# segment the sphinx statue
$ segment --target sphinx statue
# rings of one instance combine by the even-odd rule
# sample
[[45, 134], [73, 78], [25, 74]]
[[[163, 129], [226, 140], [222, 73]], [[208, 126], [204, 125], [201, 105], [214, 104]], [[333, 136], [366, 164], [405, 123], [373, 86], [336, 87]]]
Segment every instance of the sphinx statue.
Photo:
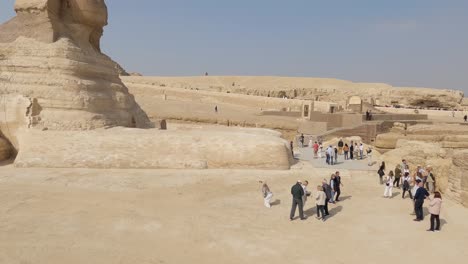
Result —
[[142, 128], [149, 128], [153, 125], [120, 79], [114, 62], [107, 56], [101, 52], [100, 41], [103, 34], [103, 27], [107, 25], [108, 14], [104, 0], [16, 0], [15, 7], [17, 16], [0, 26], [0, 132], [18, 149], [18, 143], [15, 135], [17, 130], [22, 128], [48, 130], [85, 130], [118, 126]]

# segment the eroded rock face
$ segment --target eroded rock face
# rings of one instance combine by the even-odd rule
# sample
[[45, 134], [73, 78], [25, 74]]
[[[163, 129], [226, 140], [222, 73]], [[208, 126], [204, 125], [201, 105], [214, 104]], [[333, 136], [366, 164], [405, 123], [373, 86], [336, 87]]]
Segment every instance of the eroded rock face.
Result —
[[15, 161], [16, 167], [78, 168], [115, 168], [126, 169], [130, 168], [151, 169], [217, 169], [221, 168], [240, 169], [289, 169], [292, 157], [287, 141], [280, 138], [281, 134], [259, 129], [204, 130], [202, 129], [179, 131], [148, 129], [113, 128], [105, 130], [101, 129], [89, 131], [41, 131], [29, 130], [19, 134], [19, 140], [21, 149]]
[[7, 140], [6, 140], [0, 136], [0, 162], [5, 160], [9, 159], [12, 153], [12, 148], [10, 144], [9, 144]]
[[466, 207], [468, 207], [468, 175], [467, 170], [468, 172], [468, 150], [464, 150], [462, 151], [458, 151], [454, 153], [453, 160], [453, 165], [450, 169], [451, 176], [449, 179], [448, 186], [449, 194], [452, 198], [461, 203]]
[[17, 149], [15, 134], [19, 128], [33, 128], [53, 130], [82, 130], [118, 126], [145, 128], [153, 127], [147, 116], [141, 109], [120, 79], [114, 63], [110, 58], [100, 52], [100, 40], [104, 27], [107, 23], [107, 9], [104, 0], [17, 0], [15, 5], [16, 17], [0, 26], [0, 93], [8, 107], [1, 110], [6, 113], [0, 117], [0, 128], [9, 127], [9, 132], [4, 134]]

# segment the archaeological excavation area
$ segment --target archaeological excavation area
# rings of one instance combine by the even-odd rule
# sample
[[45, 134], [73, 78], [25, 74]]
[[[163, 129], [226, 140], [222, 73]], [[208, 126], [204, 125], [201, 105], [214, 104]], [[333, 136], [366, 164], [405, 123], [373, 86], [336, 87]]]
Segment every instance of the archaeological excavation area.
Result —
[[[468, 102], [462, 91], [412, 87], [396, 87], [381, 83], [359, 83], [335, 79], [264, 76], [217, 76], [163, 77], [127, 73], [119, 64], [101, 51], [101, 38], [108, 21], [108, 8], [105, 1], [63, 0], [15, 0], [14, 8], [16, 16], [0, 25], [0, 263], [18, 264], [35, 263], [391, 263], [398, 261], [425, 263], [461, 263], [468, 255], [468, 123], [462, 119], [468, 112]], [[382, 161], [392, 171], [402, 160], [406, 159], [412, 173], [417, 166], [432, 167], [437, 191], [442, 194], [441, 232], [426, 232], [430, 217], [425, 205], [426, 221], [412, 222], [413, 201], [401, 198], [402, 189], [394, 188], [393, 199], [384, 199], [377, 172]], [[362, 143], [365, 149], [372, 149], [372, 159], [346, 160], [340, 154], [337, 165], [326, 165], [324, 157], [314, 157], [312, 144], [319, 141], [324, 147], [337, 146], [340, 141]], [[343, 184], [341, 201], [330, 205], [330, 217], [324, 222], [315, 220], [316, 209], [315, 200], [316, 187], [339, 170]], [[310, 182], [309, 189], [312, 193], [304, 208], [306, 221], [290, 220], [291, 186], [299, 180]], [[273, 193], [271, 208], [264, 207], [260, 181], [266, 182]]]

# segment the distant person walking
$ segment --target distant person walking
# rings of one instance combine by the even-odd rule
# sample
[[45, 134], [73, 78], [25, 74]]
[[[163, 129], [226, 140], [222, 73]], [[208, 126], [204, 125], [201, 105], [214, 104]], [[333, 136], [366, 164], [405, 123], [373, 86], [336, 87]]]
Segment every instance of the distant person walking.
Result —
[[301, 136], [299, 138], [301, 148], [305, 147], [304, 146], [304, 141], [305, 139], [304, 134], [301, 134]]
[[349, 149], [350, 149], [350, 160], [353, 160], [354, 156], [354, 148], [353, 141], [351, 141]]
[[317, 158], [318, 157], [319, 145], [316, 141], [313, 146], [314, 158]]
[[334, 198], [336, 193], [335, 190], [335, 174], [332, 174], [330, 180], [331, 193], [331, 197], [330, 201], [331, 203], [335, 203], [335, 198]]
[[259, 181], [260, 184], [262, 184], [262, 192], [264, 200], [264, 203], [265, 207], [270, 208], [271, 208], [271, 200], [273, 196], [273, 194], [268, 186], [266, 181]]
[[380, 181], [380, 184], [383, 184], [383, 178], [385, 175], [385, 163], [383, 160], [379, 168], [377, 173], [378, 173]]
[[292, 155], [293, 159], [294, 157], [294, 152], [293, 145], [293, 141], [290, 141], [290, 147]]
[[431, 228], [426, 231], [440, 231], [440, 217], [439, 219], [441, 208], [442, 202], [442, 198], [440, 193], [439, 192], [435, 192], [434, 194], [434, 198], [430, 198], [429, 209], [429, 213], [431, 214], [430, 223], [430, 227]]
[[214, 109], [216, 114], [217, 112], [218, 114], [218, 106], [216, 105]]
[[334, 159], [335, 165], [338, 161], [338, 151], [337, 147], [334, 147]]
[[368, 164], [368, 166], [372, 166], [373, 165], [372, 158], [372, 149], [370, 145], [367, 150], [366, 149]]
[[317, 214], [317, 219], [322, 219], [322, 221], [325, 221], [325, 216], [326, 218], [325, 211], [325, 207], [326, 195], [324, 191], [323, 192], [323, 187], [319, 185], [318, 187], [317, 185], [317, 192], [315, 198], [316, 198]]
[[427, 176], [426, 177], [426, 188], [429, 192], [430, 193], [434, 193], [435, 191], [435, 180], [434, 176], [432, 172], [432, 168], [431, 166], [427, 166], [426, 171]]
[[330, 185], [328, 184], [326, 179], [324, 179], [322, 183], [323, 191], [325, 192], [326, 196], [324, 211], [325, 209], [325, 215], [328, 216], [329, 214], [328, 208], [328, 204], [332, 199], [332, 189]]
[[360, 143], [359, 148], [360, 159], [363, 160], [364, 147], [362, 143]]
[[468, 115], [464, 115], [464, 122], [468, 122]]
[[422, 181], [418, 181], [418, 185], [419, 187], [416, 192], [414, 198], [415, 204], [414, 204], [416, 216], [416, 220], [415, 218], [414, 221], [422, 221], [424, 217], [423, 212], [423, 207], [424, 201], [427, 197], [431, 196], [423, 186], [423, 182]]
[[341, 186], [343, 186], [341, 179], [340, 172], [338, 171], [335, 172], [334, 185], [334, 190], [336, 194], [335, 202], [336, 201], [340, 201], [339, 198], [341, 194]]
[[309, 184], [307, 180], [305, 180], [301, 185], [303, 189], [304, 193], [304, 195], [302, 197], [303, 205], [303, 209], [305, 206], [307, 201], [308, 195], [309, 197], [311, 193], [307, 190], [307, 188], [308, 184]]
[[321, 160], [323, 153], [323, 145], [321, 141], [319, 144], [319, 157]]
[[328, 160], [328, 164], [330, 165], [334, 165], [333, 158], [334, 160], [334, 150], [332, 146], [331, 145], [327, 148], [326, 153]]
[[294, 218], [297, 206], [299, 209], [299, 215], [301, 220], [305, 220], [304, 214], [303, 211], [303, 203], [302, 199], [304, 195], [304, 191], [300, 181], [296, 181], [298, 182], [296, 184], [292, 186], [291, 190], [292, 200], [292, 206], [290, 214], [290, 220], [292, 221]]
[[386, 178], [385, 185], [384, 197], [387, 198], [392, 198], [393, 194], [393, 190], [394, 174], [391, 170]]
[[349, 159], [349, 148], [348, 144], [345, 144], [344, 148], [343, 146], [344, 155], [344, 159], [347, 160]]

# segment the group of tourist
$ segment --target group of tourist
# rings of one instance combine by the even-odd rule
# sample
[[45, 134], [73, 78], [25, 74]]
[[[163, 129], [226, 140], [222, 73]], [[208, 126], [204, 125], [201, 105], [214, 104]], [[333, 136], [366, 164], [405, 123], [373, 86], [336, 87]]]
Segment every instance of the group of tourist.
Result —
[[[324, 179], [320, 185], [317, 185], [316, 191], [314, 196], [317, 216], [316, 218], [323, 221], [330, 215], [328, 207], [329, 203], [335, 204], [339, 200], [341, 193], [341, 189], [342, 185], [340, 173], [341, 172], [337, 171], [333, 174], [332, 174], [329, 180]], [[308, 218], [304, 213], [304, 209], [308, 199], [312, 196], [312, 192], [308, 190], [309, 181], [305, 180], [303, 181], [299, 180], [291, 187], [292, 205], [290, 215], [290, 220], [293, 221], [297, 210], [299, 211], [299, 216], [301, 220], [305, 220]], [[265, 207], [270, 208], [273, 195], [268, 185], [265, 181], [259, 181], [262, 185], [262, 191]]]
[[330, 145], [324, 150], [323, 143], [315, 141], [315, 143], [309, 142], [309, 146], [311, 146], [313, 150], [314, 159], [321, 158], [323, 157], [323, 152], [325, 155], [325, 162], [329, 165], [333, 165], [337, 164], [339, 156], [343, 156], [343, 160], [355, 160], [367, 158], [368, 160], [368, 164], [372, 166], [372, 148], [368, 147], [365, 151], [362, 141], [358, 145], [358, 142], [351, 141], [349, 144], [344, 142], [343, 139], [340, 139], [336, 146]]
[[[386, 173], [386, 166], [385, 162], [382, 162], [378, 170], [379, 180], [380, 184], [385, 184], [384, 193], [384, 198], [393, 198], [393, 188], [402, 188], [402, 198], [404, 199], [407, 192], [412, 202], [412, 203], [416, 217], [413, 221], [423, 221], [424, 217], [423, 210], [424, 201], [429, 200], [429, 204], [428, 208], [431, 215], [430, 222], [430, 227], [427, 231], [440, 231], [440, 220], [439, 218], [442, 200], [440, 192], [435, 191], [436, 189], [436, 180], [432, 171], [432, 166], [426, 166], [425, 170], [422, 166], [418, 165], [411, 175], [409, 164], [404, 158], [401, 163], [396, 165], [395, 169]], [[430, 196], [432, 192], [434, 196]]]

